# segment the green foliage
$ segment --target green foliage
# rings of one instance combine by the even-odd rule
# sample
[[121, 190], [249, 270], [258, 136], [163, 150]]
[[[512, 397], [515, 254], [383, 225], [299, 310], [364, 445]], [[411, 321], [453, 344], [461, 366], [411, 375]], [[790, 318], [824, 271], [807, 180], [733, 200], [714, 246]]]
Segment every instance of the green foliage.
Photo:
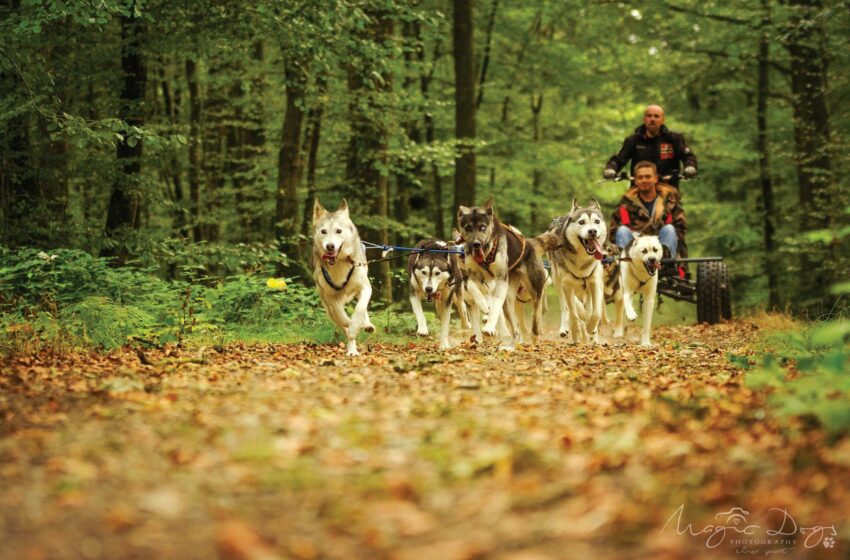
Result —
[[[266, 277], [253, 274], [236, 275], [210, 285], [182, 280], [166, 281], [158, 278], [145, 269], [131, 267], [111, 268], [107, 259], [94, 257], [82, 251], [60, 250], [45, 252], [28, 249], [13, 251], [2, 247], [0, 251], [0, 310], [2, 314], [0, 341], [6, 351], [43, 345], [78, 345], [109, 349], [132, 343], [159, 345], [169, 342], [182, 344], [197, 340], [233, 338], [233, 332], [253, 332], [253, 336], [268, 340], [301, 340], [310, 338], [304, 334], [328, 328], [314, 289], [298, 283], [296, 279], [287, 279], [284, 290], [273, 290], [268, 287]], [[194, 278], [191, 267], [184, 266], [187, 278]]]
[[819, 324], [801, 332], [787, 332], [773, 338], [772, 343], [777, 349], [763, 356], [759, 364], [747, 373], [747, 385], [754, 389], [771, 389], [769, 402], [781, 416], [814, 418], [830, 433], [836, 435], [850, 431], [850, 320], [838, 320]]

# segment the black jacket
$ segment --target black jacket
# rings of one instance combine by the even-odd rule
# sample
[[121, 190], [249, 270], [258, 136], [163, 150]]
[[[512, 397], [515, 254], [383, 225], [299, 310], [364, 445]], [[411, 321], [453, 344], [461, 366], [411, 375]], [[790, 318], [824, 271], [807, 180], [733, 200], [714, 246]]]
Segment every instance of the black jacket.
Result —
[[[697, 158], [687, 145], [682, 135], [671, 131], [663, 124], [658, 135], [652, 138], [647, 138], [645, 125], [641, 125], [636, 129], [634, 134], [626, 138], [619, 152], [611, 157], [605, 166], [619, 172], [631, 159], [630, 173], [633, 177], [636, 163], [646, 160], [655, 164], [662, 182], [678, 187], [680, 165], [697, 167]], [[670, 179], [663, 178], [672, 174]]]

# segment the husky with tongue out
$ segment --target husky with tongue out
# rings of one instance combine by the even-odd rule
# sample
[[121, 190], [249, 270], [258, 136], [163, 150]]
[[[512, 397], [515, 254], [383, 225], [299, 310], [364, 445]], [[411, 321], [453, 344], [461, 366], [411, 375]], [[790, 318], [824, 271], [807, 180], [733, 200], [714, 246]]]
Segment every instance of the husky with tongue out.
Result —
[[[464, 255], [464, 265], [470, 273], [470, 280], [482, 279], [486, 285], [481, 287], [480, 292], [487, 292], [488, 318], [481, 332], [486, 336], [494, 336], [503, 316], [511, 335], [510, 341], [501, 348], [508, 350], [513, 349], [520, 335], [520, 323], [517, 314], [517, 295], [521, 290], [524, 298], [529, 299], [532, 306], [532, 333], [536, 337], [542, 333], [542, 313], [547, 276], [540, 254], [543, 248], [533, 239], [526, 239], [512, 226], [502, 224], [495, 215], [492, 197], [481, 207], [460, 206], [457, 215], [459, 230], [463, 243]], [[472, 324], [478, 321], [477, 305], [472, 307]]]
[[574, 198], [570, 213], [554, 220], [548, 232], [538, 237], [548, 251], [552, 277], [561, 305], [561, 323], [559, 333], [563, 338], [571, 334], [573, 342], [598, 342], [598, 331], [604, 312], [604, 278], [602, 260], [605, 255], [605, 244], [609, 230], [599, 204], [594, 198], [587, 207], [581, 207]]
[[[370, 300], [372, 289], [367, 273], [366, 256], [356, 227], [350, 218], [347, 203], [344, 199], [336, 211], [328, 212], [316, 198], [314, 205], [313, 220], [313, 248], [311, 257], [317, 289], [323, 305], [330, 318], [347, 338], [347, 356], [359, 356], [356, 344], [357, 335], [361, 329], [374, 333], [375, 328], [370, 321], [367, 308]], [[344, 306], [356, 297], [357, 301], [353, 314], [349, 318]]]

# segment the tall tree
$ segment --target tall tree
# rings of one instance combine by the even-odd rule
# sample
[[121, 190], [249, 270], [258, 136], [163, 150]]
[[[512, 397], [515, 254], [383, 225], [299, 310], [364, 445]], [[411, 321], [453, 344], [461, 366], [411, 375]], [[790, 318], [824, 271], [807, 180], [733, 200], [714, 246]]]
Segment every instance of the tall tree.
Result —
[[191, 228], [194, 241], [199, 242], [203, 240], [204, 236], [201, 219], [201, 192], [202, 154], [203, 147], [201, 114], [202, 110], [200, 88], [197, 73], [197, 64], [193, 59], [187, 58], [185, 62], [185, 73], [188, 86], [190, 113], [190, 126], [188, 179], [190, 195], [190, 206]]
[[301, 157], [301, 142], [304, 119], [305, 89], [307, 81], [306, 61], [292, 54], [285, 63], [286, 97], [286, 107], [281, 134], [281, 140], [278, 157], [278, 175], [276, 201], [275, 237], [281, 241], [281, 251], [293, 259], [298, 251], [295, 236], [297, 231], [298, 213], [297, 187], [300, 180], [302, 164]]
[[770, 41], [769, 36], [771, 20], [769, 0], [761, 0], [763, 14], [758, 46], [757, 113], [757, 147], [759, 162], [759, 180], [761, 188], [764, 213], [764, 244], [766, 253], [765, 264], [765, 272], [768, 279], [768, 304], [771, 309], [779, 308], [779, 282], [775, 238], [776, 226], [775, 228], [776, 211], [769, 159], [767, 112], [770, 93], [769, 74], [770, 57], [769, 53]]
[[[132, 134], [126, 134], [118, 144], [116, 155], [122, 171], [113, 184], [109, 204], [105, 231], [107, 236], [115, 238], [121, 233], [137, 228], [140, 199], [139, 184], [141, 169], [142, 143], [141, 139]], [[120, 117], [130, 126], [140, 127], [145, 124], [142, 109], [146, 85], [146, 70], [141, 49], [141, 40], [143, 33], [142, 17], [137, 10], [137, 6], [134, 0], [126, 15], [121, 15], [121, 65], [123, 73], [123, 85], [121, 93], [121, 102]], [[117, 265], [123, 264], [130, 255], [126, 244], [117, 239], [118, 243], [106, 244], [101, 255], [115, 257]]]
[[461, 205], [474, 205], [476, 196], [476, 156], [472, 142], [476, 137], [476, 107], [475, 84], [476, 75], [473, 42], [473, 0], [453, 0], [453, 44], [455, 79], [455, 135], [461, 155], [456, 158], [455, 179], [455, 208]]
[[[800, 230], [807, 231], [829, 227], [834, 210], [831, 206], [831, 189], [834, 180], [830, 158], [830, 135], [831, 125], [826, 96], [827, 88], [827, 54], [823, 50], [823, 26], [821, 14], [823, 7], [821, 0], [790, 0], [791, 27], [785, 35], [785, 45], [790, 55], [792, 101], [794, 118], [794, 134], [801, 215]], [[798, 303], [806, 307], [820, 307], [829, 302], [829, 287], [832, 280], [832, 268], [826, 251], [811, 247], [804, 251], [800, 293], [806, 298]]]
[[[389, 75], [381, 48], [391, 37], [394, 23], [387, 13], [382, 11], [369, 13], [369, 22], [363, 32], [363, 39], [374, 49], [363, 53], [361, 59], [350, 62], [347, 66], [348, 87], [350, 95], [350, 105], [351, 135], [349, 139], [346, 172], [346, 181], [354, 191], [359, 192], [371, 211], [372, 224], [362, 229], [364, 239], [381, 244], [388, 244], [389, 238], [387, 225], [389, 213], [388, 157], [387, 153], [388, 133], [385, 108], [390, 87]], [[388, 302], [392, 302], [392, 276], [389, 262], [383, 261], [376, 266], [378, 286], [383, 299]]]

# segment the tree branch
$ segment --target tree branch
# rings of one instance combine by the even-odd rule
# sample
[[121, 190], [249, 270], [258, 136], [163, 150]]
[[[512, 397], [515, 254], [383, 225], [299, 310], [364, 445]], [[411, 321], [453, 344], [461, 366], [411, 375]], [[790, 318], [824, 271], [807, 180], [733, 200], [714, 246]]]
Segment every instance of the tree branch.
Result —
[[740, 25], [752, 26], [752, 21], [740, 19], [734, 17], [717, 14], [705, 13], [695, 10], [677, 5], [673, 5], [667, 2], [662, 2], [662, 5], [669, 10], [714, 20]]

